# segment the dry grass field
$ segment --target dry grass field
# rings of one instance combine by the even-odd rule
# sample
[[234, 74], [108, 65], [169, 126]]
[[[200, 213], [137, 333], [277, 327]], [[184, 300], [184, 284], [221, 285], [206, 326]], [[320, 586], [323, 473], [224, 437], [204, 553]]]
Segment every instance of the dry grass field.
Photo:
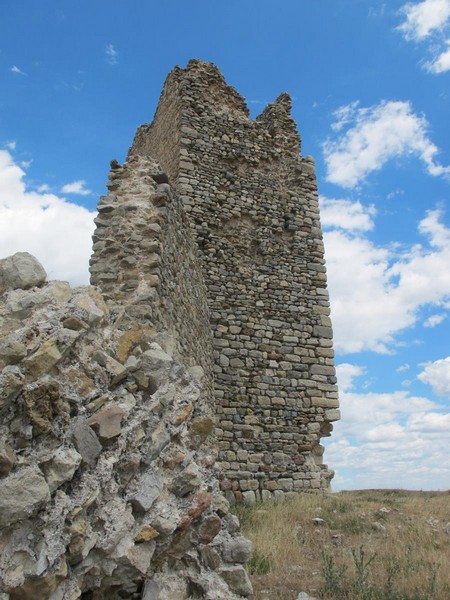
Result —
[[237, 508], [244, 534], [253, 541], [253, 553], [249, 566], [255, 591], [254, 600], [296, 600], [300, 591], [318, 599], [450, 600], [450, 492], [413, 492], [398, 490], [366, 490], [323, 495], [303, 495], [284, 504]]

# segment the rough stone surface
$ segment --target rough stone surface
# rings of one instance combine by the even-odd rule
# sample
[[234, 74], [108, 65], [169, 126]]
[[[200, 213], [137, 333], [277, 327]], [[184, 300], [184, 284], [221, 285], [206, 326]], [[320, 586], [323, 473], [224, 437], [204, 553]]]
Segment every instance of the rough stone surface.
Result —
[[49, 488], [41, 471], [36, 467], [25, 467], [10, 475], [1, 481], [0, 492], [0, 527], [4, 527], [31, 516], [41, 508], [49, 498]]
[[42, 285], [46, 279], [46, 273], [44, 269], [37, 259], [27, 252], [19, 252], [11, 256], [0, 260], [0, 295], [7, 290], [22, 289], [27, 289], [36, 286]]
[[[319, 438], [330, 435], [333, 421], [339, 418], [323, 246], [313, 159], [300, 155], [301, 141], [290, 113], [291, 99], [283, 93], [253, 121], [242, 97], [226, 83], [215, 65], [193, 60], [185, 69], [175, 68], [167, 78], [153, 122], [139, 128], [125, 164], [114, 175], [110, 193], [102, 202], [114, 208], [98, 223], [92, 268], [92, 282], [117, 298], [120, 291], [112, 286], [117, 277], [131, 277], [116, 259], [106, 260], [121, 209], [126, 209], [128, 218], [139, 210], [135, 194], [131, 195], [131, 180], [143, 195], [145, 181], [154, 209], [146, 220], [161, 226], [150, 230], [156, 243], [150, 248], [161, 261], [138, 255], [143, 244], [136, 239], [133, 268], [139, 275], [132, 289], [139, 290], [150, 276], [158, 276], [154, 309], [146, 312], [154, 325], [161, 321], [177, 332], [177, 350], [185, 360], [194, 361], [204, 369], [208, 387], [214, 390], [222, 490], [237, 500], [251, 503], [286, 493], [328, 489], [332, 473], [324, 464]], [[191, 273], [204, 280], [208, 310], [201, 304], [189, 305], [189, 290], [167, 261], [166, 252], [174, 263], [174, 254], [191, 257]], [[154, 173], [146, 181], [143, 175], [155, 159], [159, 162], [170, 183], [157, 185]], [[202, 328], [207, 317], [213, 338], [214, 364], [208, 364], [208, 343]], [[127, 261], [128, 249], [116, 238], [117, 257]], [[158, 312], [158, 299], [167, 308], [167, 300], [174, 301], [179, 310]], [[178, 235], [172, 230], [176, 213], [179, 220]], [[189, 330], [182, 315], [190, 311]]]
[[0, 595], [9, 600], [75, 600], [86, 596], [94, 600], [147, 599], [174, 600], [202, 597], [212, 600], [234, 600], [251, 595], [251, 588], [230, 578], [231, 587], [219, 573], [220, 568], [242, 567], [240, 562], [225, 558], [224, 544], [241, 539], [238, 522], [228, 528], [228, 503], [220, 493], [214, 465], [218, 454], [211, 442], [213, 427], [206, 372], [196, 361], [184, 365], [175, 354], [174, 332], [141, 325], [141, 312], [125, 311], [136, 306], [133, 295], [121, 304], [100, 295], [93, 287], [70, 288], [66, 284], [52, 282], [31, 290], [7, 290], [0, 298], [0, 414]]
[[71, 288], [63, 282], [47, 282], [32, 258], [19, 277], [14, 256], [0, 262], [0, 593], [10, 600], [34, 598], [55, 600], [141, 598], [148, 600], [235, 600], [253, 595], [244, 564], [250, 556], [251, 544], [240, 535], [239, 519], [228, 512], [234, 502], [281, 501], [301, 492], [326, 490], [332, 474], [324, 464], [320, 438], [331, 433], [331, 422], [339, 417], [323, 250], [313, 159], [300, 156], [300, 139], [290, 113], [290, 97], [284, 93], [253, 122], [242, 97], [226, 83], [216, 66], [192, 60], [185, 69], [177, 68], [168, 76], [153, 123], [140, 127], [124, 165], [112, 160], [107, 194], [100, 199], [90, 267], [92, 287]]

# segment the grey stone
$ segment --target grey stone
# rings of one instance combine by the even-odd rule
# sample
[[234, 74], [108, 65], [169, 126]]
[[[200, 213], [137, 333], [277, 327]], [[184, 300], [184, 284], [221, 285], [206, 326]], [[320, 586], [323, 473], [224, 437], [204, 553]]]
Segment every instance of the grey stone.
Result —
[[89, 425], [86, 419], [81, 417], [75, 423], [73, 427], [72, 433], [75, 445], [84, 462], [90, 466], [93, 466], [102, 450], [102, 446], [95, 433]]
[[42, 466], [48, 486], [51, 493], [64, 483], [72, 479], [82, 460], [82, 456], [73, 448], [59, 448], [55, 453], [50, 461], [46, 463]]
[[18, 463], [13, 450], [7, 443], [0, 441], [0, 476], [8, 475], [16, 464]]
[[24, 344], [20, 341], [10, 336], [0, 341], [0, 359], [1, 359], [10, 364], [14, 364], [20, 362], [27, 354], [27, 350]]
[[219, 575], [223, 578], [231, 590], [237, 594], [246, 597], [253, 595], [253, 589], [247, 573], [243, 566], [239, 565], [237, 566], [224, 566], [218, 570]]
[[106, 369], [110, 376], [110, 388], [115, 386], [122, 381], [127, 377], [128, 373], [127, 369], [120, 363], [105, 352], [101, 350], [99, 350], [94, 353], [93, 358], [95, 360], [103, 367]]
[[0, 487], [0, 526], [4, 527], [29, 517], [36, 513], [39, 509], [43, 507], [50, 497], [50, 490], [41, 471], [35, 466], [28, 466], [19, 470], [2, 479]]
[[158, 584], [156, 581], [148, 580], [145, 584], [142, 596], [142, 600], [162, 600], [160, 597], [160, 589]]
[[15, 366], [6, 366], [0, 374], [0, 410], [6, 407], [17, 398], [24, 384], [24, 377], [19, 367]]
[[229, 563], [245, 563], [249, 560], [251, 553], [252, 545], [251, 541], [241, 536], [225, 541], [223, 547], [222, 555], [225, 561]]
[[194, 490], [194, 489], [198, 488], [201, 483], [201, 474], [198, 468], [195, 464], [191, 464], [182, 471], [173, 481], [170, 487], [171, 491], [178, 496], [183, 497]]
[[324, 416], [326, 421], [335, 421], [340, 419], [341, 418], [341, 414], [339, 409], [327, 409], [329, 410], [325, 410]]
[[141, 368], [144, 373], [151, 376], [154, 381], [155, 381], [158, 386], [168, 374], [172, 365], [173, 361], [170, 355], [165, 352], [157, 343], [154, 342], [150, 344], [150, 348], [143, 353], [141, 357]]
[[161, 494], [164, 484], [162, 477], [154, 472], [149, 470], [140, 477], [136, 484], [137, 490], [128, 497], [128, 499], [136, 510], [140, 512], [146, 512], [150, 509]]
[[47, 276], [45, 270], [37, 259], [27, 252], [19, 252], [0, 261], [0, 295], [8, 290], [21, 289], [27, 289], [36, 286], [42, 285], [45, 281]]

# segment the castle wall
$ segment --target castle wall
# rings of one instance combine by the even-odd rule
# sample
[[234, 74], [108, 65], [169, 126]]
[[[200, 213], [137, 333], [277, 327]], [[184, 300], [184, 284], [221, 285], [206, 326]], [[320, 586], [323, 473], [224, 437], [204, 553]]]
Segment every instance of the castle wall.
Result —
[[180, 199], [161, 176], [161, 170], [153, 160], [135, 156], [121, 166], [113, 162], [108, 185], [109, 193], [101, 199], [98, 206], [99, 214], [95, 221], [97, 226], [94, 238], [94, 250], [90, 265], [92, 283], [99, 286], [121, 325], [130, 329], [129, 344], [138, 345], [155, 331], [164, 331], [171, 336], [177, 354], [186, 365], [201, 366], [206, 374], [205, 390], [212, 390], [212, 349], [207, 294], [188, 221]]
[[[139, 129], [129, 157], [153, 155], [167, 172], [183, 201], [198, 248], [206, 285], [214, 343], [215, 408], [218, 422], [217, 434], [222, 472], [222, 488], [230, 498], [250, 502], [305, 490], [327, 488], [332, 474], [322, 463], [321, 437], [330, 433], [332, 421], [339, 417], [323, 245], [319, 216], [317, 189], [313, 159], [300, 156], [300, 139], [290, 113], [290, 97], [284, 93], [254, 121], [250, 120], [244, 100], [235, 90], [227, 85], [216, 66], [192, 60], [185, 70], [176, 68], [167, 79], [153, 124]], [[174, 133], [174, 122], [180, 130]]]

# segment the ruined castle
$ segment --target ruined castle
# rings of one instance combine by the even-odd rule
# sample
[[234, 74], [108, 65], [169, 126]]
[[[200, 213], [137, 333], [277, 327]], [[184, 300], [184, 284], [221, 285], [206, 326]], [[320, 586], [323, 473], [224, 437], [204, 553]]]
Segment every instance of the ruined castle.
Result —
[[[329, 305], [313, 158], [301, 156], [301, 141], [291, 114], [290, 96], [282, 94], [253, 121], [243, 98], [228, 85], [215, 65], [192, 60], [185, 69], [176, 68], [168, 75], [153, 122], [139, 127], [124, 167], [113, 166], [109, 185], [110, 193], [100, 201], [90, 279], [108, 297], [121, 303], [132, 295], [136, 302], [128, 309], [141, 315], [143, 323], [160, 323], [176, 337], [178, 352], [184, 361], [202, 366], [209, 380], [208, 390], [213, 390], [222, 489], [230, 500], [265, 500], [284, 493], [327, 488], [332, 474], [322, 462], [323, 449], [319, 439], [331, 433], [331, 422], [339, 418]], [[157, 195], [151, 202], [142, 227], [133, 210], [138, 185], [140, 195], [145, 195], [146, 161], [158, 161], [172, 188], [169, 207]], [[159, 300], [149, 302], [148, 290]]]
[[107, 194], [99, 200], [90, 270], [92, 287], [72, 288], [63, 282], [46, 282], [46, 273], [34, 258], [22, 252], [0, 262], [0, 600], [112, 600], [122, 598], [153, 600], [234, 600], [251, 597], [252, 588], [244, 566], [252, 551], [229, 507], [236, 502], [279, 501], [303, 491], [327, 490], [332, 474], [324, 464], [320, 438], [328, 435], [339, 416], [323, 246], [313, 159], [301, 156], [300, 138], [290, 114], [290, 96], [283, 94], [252, 121], [243, 98], [228, 85], [216, 66], [193, 59], [184, 70], [177, 67], [168, 75], [153, 122], [139, 128], [124, 165], [112, 160]]

